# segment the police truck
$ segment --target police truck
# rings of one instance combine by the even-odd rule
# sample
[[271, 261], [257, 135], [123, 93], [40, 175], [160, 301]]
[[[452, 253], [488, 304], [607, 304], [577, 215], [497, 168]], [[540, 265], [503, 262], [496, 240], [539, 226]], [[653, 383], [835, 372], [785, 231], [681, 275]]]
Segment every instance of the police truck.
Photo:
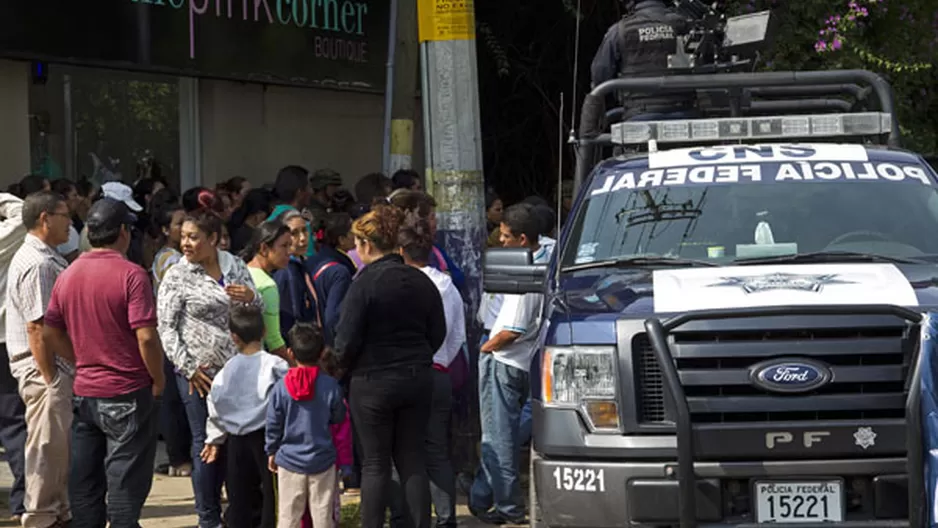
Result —
[[[919, 354], [924, 312], [938, 305], [938, 176], [919, 154], [901, 149], [891, 87], [878, 75], [862, 70], [679, 75], [611, 80], [593, 89], [584, 102], [577, 139], [577, 198], [549, 264], [537, 266], [526, 249], [492, 249], [485, 255], [485, 290], [490, 293], [543, 295], [540, 343], [530, 371], [534, 423], [530, 471], [532, 527], [730, 528], [781, 526], [854, 528], [925, 527]], [[614, 92], [651, 93], [665, 90], [695, 91], [714, 103], [695, 119], [607, 123], [604, 102]]]

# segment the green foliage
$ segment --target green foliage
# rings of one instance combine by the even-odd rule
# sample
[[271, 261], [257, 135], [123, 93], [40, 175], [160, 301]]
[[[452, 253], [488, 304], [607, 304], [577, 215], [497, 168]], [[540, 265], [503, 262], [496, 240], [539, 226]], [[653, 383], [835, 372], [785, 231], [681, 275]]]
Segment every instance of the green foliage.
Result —
[[765, 69], [780, 70], [865, 69], [879, 73], [892, 84], [905, 148], [925, 154], [938, 153], [938, 91], [932, 89], [938, 79], [938, 4], [931, 0], [800, 0], [796, 2], [772, 0], [740, 1], [731, 7], [732, 14], [771, 8], [781, 22], [773, 47], [766, 53]]
[[175, 80], [94, 70], [79, 70], [72, 77], [72, 94], [77, 153], [80, 173], [90, 176], [94, 173], [89, 153], [120, 159], [119, 169], [127, 181], [133, 181], [136, 162], [148, 153], [157, 157], [173, 173], [178, 162], [179, 106], [178, 88]]
[[[577, 109], [589, 84], [589, 64], [607, 28], [621, 16], [617, 0], [476, 0], [485, 171], [491, 182], [509, 201], [535, 192], [547, 196], [552, 193], [562, 152], [563, 173], [569, 176], [573, 170], [571, 150], [558, 140], [560, 130], [569, 131], [572, 106]], [[773, 45], [764, 54], [759, 69], [779, 71], [785, 70], [866, 69], [879, 73], [892, 84], [905, 147], [923, 154], [938, 154], [938, 65], [938, 2], [931, 0], [727, 0], [729, 15], [772, 8], [779, 24]], [[579, 53], [574, 53], [578, 5], [581, 13]], [[558, 103], [563, 92], [565, 107], [561, 114]], [[573, 71], [577, 72], [575, 99], [573, 95]]]

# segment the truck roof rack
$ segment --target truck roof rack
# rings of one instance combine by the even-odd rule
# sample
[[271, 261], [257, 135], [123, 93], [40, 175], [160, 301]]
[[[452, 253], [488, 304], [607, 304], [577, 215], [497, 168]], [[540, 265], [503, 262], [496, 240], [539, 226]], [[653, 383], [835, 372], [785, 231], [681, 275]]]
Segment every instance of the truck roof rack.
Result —
[[[574, 185], [577, 191], [599, 158], [600, 147], [616, 145], [642, 146], [652, 141], [680, 145], [758, 142], [781, 139], [790, 141], [841, 138], [857, 138], [898, 148], [900, 137], [898, 123], [893, 117], [894, 105], [891, 86], [879, 75], [865, 70], [832, 70], [830, 71], [735, 73], [700, 75], [670, 75], [655, 77], [613, 79], [596, 87], [584, 98], [578, 136], [571, 139], [577, 149], [577, 164]], [[701, 119], [658, 121], [620, 121], [625, 112], [621, 109], [605, 110], [607, 96], [624, 92], [640, 94], [696, 91], [700, 98], [707, 98], [710, 104], [705, 110], [707, 116]]]

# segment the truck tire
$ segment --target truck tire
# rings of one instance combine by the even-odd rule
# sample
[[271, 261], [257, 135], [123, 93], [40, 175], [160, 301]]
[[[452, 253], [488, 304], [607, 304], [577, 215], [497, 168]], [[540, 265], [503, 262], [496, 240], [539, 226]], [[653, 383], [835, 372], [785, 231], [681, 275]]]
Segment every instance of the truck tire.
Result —
[[541, 514], [536, 491], [536, 482], [534, 470], [534, 462], [536, 455], [532, 445], [530, 449], [529, 464], [529, 528], [550, 528], [541, 520]]

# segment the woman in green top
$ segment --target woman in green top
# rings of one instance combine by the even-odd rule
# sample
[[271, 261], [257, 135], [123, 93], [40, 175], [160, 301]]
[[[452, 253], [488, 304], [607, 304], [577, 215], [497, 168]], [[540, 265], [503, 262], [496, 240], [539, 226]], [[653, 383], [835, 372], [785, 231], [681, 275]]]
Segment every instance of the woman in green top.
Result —
[[289, 262], [292, 239], [289, 228], [278, 221], [267, 221], [258, 226], [251, 241], [240, 255], [247, 264], [256, 288], [264, 302], [265, 345], [268, 352], [287, 359], [285, 342], [280, 331], [280, 297], [277, 285], [271, 276], [275, 271], [286, 268]]

